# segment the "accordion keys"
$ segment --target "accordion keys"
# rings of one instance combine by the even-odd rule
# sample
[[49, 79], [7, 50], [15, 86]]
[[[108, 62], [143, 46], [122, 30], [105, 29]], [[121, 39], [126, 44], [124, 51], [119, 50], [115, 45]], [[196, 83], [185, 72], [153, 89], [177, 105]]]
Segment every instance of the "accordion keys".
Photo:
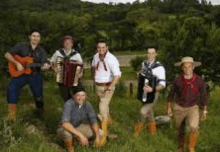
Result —
[[77, 62], [69, 60], [64, 60], [64, 58], [60, 57], [57, 60], [56, 66], [57, 68], [57, 74], [56, 81], [57, 83], [61, 83], [65, 85], [66, 86], [70, 87], [77, 86], [78, 84], [78, 79], [80, 79], [76, 76], [79, 74], [80, 74], [82, 68], [82, 64], [80, 64]]

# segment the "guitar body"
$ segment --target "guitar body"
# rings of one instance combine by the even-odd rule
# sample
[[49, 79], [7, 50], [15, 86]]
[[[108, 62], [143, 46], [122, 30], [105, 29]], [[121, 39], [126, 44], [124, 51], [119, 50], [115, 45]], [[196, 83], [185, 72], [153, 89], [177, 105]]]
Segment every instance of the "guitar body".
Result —
[[12, 78], [13, 77], [18, 77], [22, 75], [23, 74], [31, 74], [32, 71], [30, 67], [28, 68], [26, 68], [28, 64], [29, 65], [33, 63], [33, 58], [28, 56], [26, 57], [21, 57], [17, 55], [13, 55], [14, 59], [20, 63], [24, 66], [24, 70], [20, 71], [17, 71], [17, 69], [15, 65], [13, 63], [9, 62], [8, 67], [9, 65], [9, 72]]

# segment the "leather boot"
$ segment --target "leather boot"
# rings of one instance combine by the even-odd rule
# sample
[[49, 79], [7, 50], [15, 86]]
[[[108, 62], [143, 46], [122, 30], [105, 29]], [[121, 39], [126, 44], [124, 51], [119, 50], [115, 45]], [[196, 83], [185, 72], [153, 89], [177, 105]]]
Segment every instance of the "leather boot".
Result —
[[65, 140], [64, 143], [65, 141], [65, 145], [66, 147], [68, 152], [74, 152], [73, 141], [71, 140]]
[[148, 123], [148, 134], [151, 135], [152, 135], [156, 133], [156, 122], [154, 121], [149, 120]]
[[178, 152], [184, 152], [185, 136], [183, 135], [179, 135], [178, 138], [178, 145], [179, 143], [178, 148]]
[[106, 122], [105, 120], [101, 122], [101, 129], [103, 130], [103, 134], [100, 140], [100, 145], [99, 143], [100, 147], [105, 147], [105, 145], [107, 138], [108, 134], [107, 125], [107, 120]]
[[8, 120], [12, 121], [16, 120], [17, 106], [17, 104], [15, 104], [9, 103], [8, 106]]
[[195, 152], [195, 146], [198, 138], [198, 134], [196, 134], [190, 133], [188, 146], [189, 152]]
[[133, 135], [136, 137], [138, 137], [140, 133], [144, 128], [144, 126], [143, 122], [137, 122], [134, 127], [134, 131]]
[[114, 121], [110, 115], [108, 115], [108, 121], [107, 125], [110, 126], [114, 124]]

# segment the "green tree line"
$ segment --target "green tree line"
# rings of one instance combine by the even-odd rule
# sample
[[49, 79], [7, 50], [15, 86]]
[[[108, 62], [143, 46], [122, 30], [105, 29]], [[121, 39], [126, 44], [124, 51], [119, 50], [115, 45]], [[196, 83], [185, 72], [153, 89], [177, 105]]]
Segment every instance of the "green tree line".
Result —
[[105, 39], [109, 41], [110, 50], [114, 52], [128, 50], [132, 51], [139, 50], [143, 50], [145, 46], [153, 44], [157, 45], [159, 49], [159, 58], [164, 64], [167, 70], [168, 75], [168, 79], [172, 79], [178, 71], [172, 66], [174, 62], [178, 61], [184, 56], [192, 56], [197, 60], [202, 62], [203, 66], [199, 68], [199, 72], [203, 74], [208, 79], [216, 83], [219, 82], [220, 72], [220, 64], [219, 60], [220, 52], [220, 6], [214, 6], [205, 0], [200, 1], [196, 0], [147, 0], [141, 4], [138, 0], [133, 3], [120, 4], [109, 3], [111, 4], [96, 4], [88, 2], [82, 2], [79, 0], [65, 0], [61, 1], [57, 0], [2, 0], [0, 4], [0, 31], [0, 48], [1, 62], [6, 62], [4, 59], [4, 53], [17, 43], [28, 40], [28, 34], [31, 29], [38, 29], [42, 31], [42, 45], [46, 50], [50, 57], [56, 49], [60, 48], [60, 40], [63, 35], [72, 35], [75, 39], [75, 47], [87, 61], [91, 60], [92, 56], [95, 52], [95, 44], [98, 39]]

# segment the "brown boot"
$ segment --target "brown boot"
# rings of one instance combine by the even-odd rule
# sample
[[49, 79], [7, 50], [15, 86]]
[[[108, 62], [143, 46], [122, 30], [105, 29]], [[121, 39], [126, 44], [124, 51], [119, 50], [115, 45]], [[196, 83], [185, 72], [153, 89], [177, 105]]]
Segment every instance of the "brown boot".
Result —
[[148, 124], [148, 134], [151, 135], [155, 134], [156, 132], [156, 122], [154, 121], [150, 121], [149, 119]]
[[65, 145], [66, 147], [68, 152], [74, 152], [73, 141], [71, 140], [65, 140], [64, 143], [65, 141]]
[[110, 126], [114, 124], [114, 121], [110, 115], [108, 115], [108, 121], [107, 125]]
[[133, 135], [136, 137], [138, 137], [140, 133], [144, 128], [144, 126], [143, 122], [137, 122], [134, 127], [134, 131]]
[[108, 134], [107, 125], [107, 120], [106, 122], [105, 120], [101, 122], [101, 129], [103, 130], [103, 134], [100, 140], [100, 145], [99, 143], [100, 147], [105, 147], [105, 145], [107, 138]]
[[12, 103], [8, 104], [8, 120], [14, 121], [15, 120], [16, 120], [17, 106], [17, 104], [10, 104]]
[[183, 135], [179, 135], [178, 138], [178, 144], [179, 142], [178, 148], [178, 152], [184, 152], [185, 136]]
[[189, 152], [195, 152], [195, 146], [198, 138], [198, 134], [194, 134], [190, 133], [188, 146]]

